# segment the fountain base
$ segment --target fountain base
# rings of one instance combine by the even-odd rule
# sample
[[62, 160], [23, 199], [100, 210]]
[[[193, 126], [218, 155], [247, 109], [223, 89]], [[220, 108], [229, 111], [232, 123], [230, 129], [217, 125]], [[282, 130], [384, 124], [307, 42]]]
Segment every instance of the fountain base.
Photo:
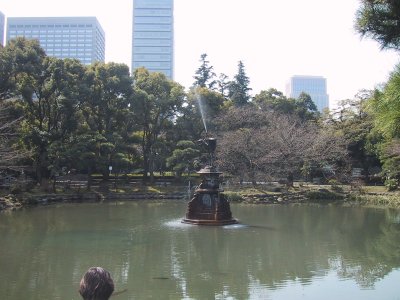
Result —
[[186, 219], [186, 218], [182, 220], [182, 223], [195, 225], [214, 226], [223, 226], [227, 225], [238, 224], [238, 222], [236, 219], [224, 220], [212, 220], [194, 219]]
[[220, 180], [220, 174], [214, 167], [208, 166], [198, 172], [202, 179], [202, 183], [197, 187], [191, 200], [188, 204], [186, 216], [182, 221], [184, 223], [198, 225], [221, 226], [235, 224], [239, 223], [236, 219], [232, 218], [232, 214], [230, 209], [230, 205], [223, 194], [223, 190], [219, 188]]
[[222, 190], [217, 189], [199, 188], [195, 191], [194, 196], [188, 205], [186, 216], [182, 221], [183, 223], [190, 224], [199, 225], [220, 226], [233, 224], [237, 224], [239, 222], [236, 219], [232, 218], [232, 214], [230, 208], [229, 202], [225, 199], [224, 195], [220, 193]]

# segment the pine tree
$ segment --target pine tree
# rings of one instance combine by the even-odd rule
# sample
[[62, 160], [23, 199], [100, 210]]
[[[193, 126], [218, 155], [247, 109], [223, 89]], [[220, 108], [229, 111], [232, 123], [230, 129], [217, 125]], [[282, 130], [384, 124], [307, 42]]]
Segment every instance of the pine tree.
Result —
[[242, 61], [239, 61], [238, 66], [238, 71], [237, 75], [234, 76], [234, 80], [230, 83], [229, 88], [229, 96], [230, 98], [236, 106], [242, 106], [248, 103], [250, 99], [249, 91], [252, 89], [249, 86], [250, 81], [249, 79], [245, 72], [244, 65]]
[[195, 81], [193, 85], [196, 86], [202, 87], [206, 87], [210, 89], [213, 89], [215, 84], [216, 84], [216, 80], [214, 79], [216, 75], [213, 71], [213, 66], [209, 66], [209, 62], [207, 59], [207, 54], [203, 53], [205, 54], [202, 54], [200, 59], [201, 65], [197, 70], [194, 77]]

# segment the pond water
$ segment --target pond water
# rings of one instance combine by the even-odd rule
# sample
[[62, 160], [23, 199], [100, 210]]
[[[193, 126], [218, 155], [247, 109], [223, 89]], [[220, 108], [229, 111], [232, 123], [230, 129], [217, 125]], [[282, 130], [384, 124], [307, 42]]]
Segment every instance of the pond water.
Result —
[[233, 214], [241, 224], [222, 227], [204, 227], [179, 223], [186, 211], [186, 203], [176, 201], [154, 202], [127, 202], [92, 204], [70, 204], [33, 208], [0, 215], [0, 299], [10, 300], [33, 299], [81, 299], [77, 291], [82, 274], [91, 266], [102, 266], [111, 272], [117, 291], [127, 290], [111, 299], [364, 299], [400, 299], [400, 210], [356, 208], [331, 206], [268, 205], [261, 206], [231, 205]]

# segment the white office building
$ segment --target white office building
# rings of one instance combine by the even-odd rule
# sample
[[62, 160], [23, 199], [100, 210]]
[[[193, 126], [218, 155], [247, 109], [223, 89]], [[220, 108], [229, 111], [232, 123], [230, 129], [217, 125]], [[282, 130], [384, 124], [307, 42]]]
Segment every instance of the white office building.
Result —
[[4, 45], [4, 40], [5, 24], [5, 16], [0, 10], [0, 45]]
[[174, 31], [173, 27], [174, 23], [173, 12], [174, 5], [173, 0], [133, 0], [133, 19], [132, 58], [132, 72], [139, 67], [144, 67], [152, 72], [163, 72], [168, 78], [173, 79], [174, 73]]
[[22, 37], [39, 40], [41, 46], [45, 51], [47, 55], [62, 59], [67, 58], [73, 58], [78, 59], [84, 64], [90, 64], [97, 61], [105, 62], [105, 34], [101, 26], [95, 17], [13, 17], [7, 19], [7, 33], [6, 37], [8, 41], [17, 37]]
[[286, 86], [286, 96], [292, 98], [298, 98], [302, 92], [307, 93], [311, 98], [317, 107], [318, 111], [322, 112], [325, 108], [329, 108], [329, 97], [327, 93], [327, 82], [325, 78], [321, 76], [313, 76], [297, 75], [292, 77], [291, 77], [289, 81]]

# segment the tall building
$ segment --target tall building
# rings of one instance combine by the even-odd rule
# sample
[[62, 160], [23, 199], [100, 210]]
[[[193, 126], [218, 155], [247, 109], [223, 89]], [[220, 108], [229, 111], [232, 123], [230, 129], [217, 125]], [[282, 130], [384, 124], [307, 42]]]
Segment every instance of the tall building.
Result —
[[4, 45], [4, 40], [5, 24], [5, 16], [0, 10], [0, 45]]
[[41, 46], [45, 51], [47, 55], [56, 57], [61, 59], [68, 58], [74, 58], [78, 59], [84, 64], [90, 64], [96, 61], [104, 62], [105, 58], [105, 34], [101, 26], [95, 17], [13, 17], [7, 19], [7, 41], [21, 36], [30, 39], [35, 39], [39, 40]]
[[325, 78], [321, 76], [303, 76], [298, 75], [291, 77], [289, 81], [286, 86], [286, 96], [292, 98], [298, 98], [301, 93], [304, 92], [308, 94], [311, 98], [317, 107], [318, 111], [322, 112], [325, 108], [329, 108], [329, 97], [327, 93], [327, 83]]
[[174, 73], [174, 63], [173, 59], [174, 53], [174, 34], [173, 25], [174, 21], [173, 14], [173, 0], [133, 0], [133, 19], [132, 58], [132, 72], [139, 67], [144, 67], [150, 71], [155, 72], [163, 72], [168, 78], [173, 79]]

